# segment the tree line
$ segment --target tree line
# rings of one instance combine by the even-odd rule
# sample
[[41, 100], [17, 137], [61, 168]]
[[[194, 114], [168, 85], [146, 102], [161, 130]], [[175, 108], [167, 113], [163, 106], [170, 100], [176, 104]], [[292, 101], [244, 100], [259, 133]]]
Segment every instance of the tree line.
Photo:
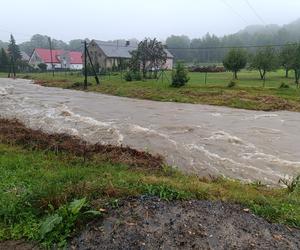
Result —
[[292, 44], [287, 44], [279, 50], [275, 49], [276, 48], [270, 46], [268, 47], [260, 48], [255, 52], [250, 54], [244, 49], [237, 48], [235, 49], [231, 49], [225, 56], [223, 60], [223, 64], [226, 69], [233, 72], [233, 78], [238, 80], [238, 72], [248, 66], [249, 70], [250, 69], [258, 70], [261, 80], [265, 80], [268, 72], [274, 71], [281, 67], [285, 68], [285, 77], [289, 78], [289, 72], [292, 71], [294, 72], [295, 83], [299, 86], [300, 70], [300, 43], [296, 43]]
[[300, 41], [300, 19], [282, 27], [275, 25], [268, 25], [266, 26], [258, 25], [246, 27], [245, 29], [234, 34], [228, 35], [221, 37], [207, 33], [204, 37], [191, 39], [185, 35], [178, 36], [172, 35], [166, 39], [166, 45], [170, 52], [174, 55], [176, 60], [182, 60], [186, 62], [197, 64], [198, 63], [216, 63], [221, 62], [229, 50], [225, 47], [233, 47], [252, 46], [254, 47], [249, 49], [249, 52], [256, 52], [256, 46], [271, 45], [279, 45], [288, 43], [292, 43]]

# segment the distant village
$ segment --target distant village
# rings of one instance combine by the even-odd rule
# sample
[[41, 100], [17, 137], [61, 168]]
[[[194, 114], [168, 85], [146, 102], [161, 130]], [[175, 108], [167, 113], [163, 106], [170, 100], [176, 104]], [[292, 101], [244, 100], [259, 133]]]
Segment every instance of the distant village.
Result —
[[[117, 68], [125, 62], [129, 61], [132, 55], [131, 52], [138, 48], [138, 44], [134, 42], [128, 42], [130, 41], [123, 42], [119, 41], [113, 42], [108, 42], [93, 40], [89, 43], [88, 50], [94, 65], [97, 65], [98, 70], [105, 70], [110, 69]], [[84, 60], [82, 52], [75, 51], [59, 50], [53, 49], [53, 50], [42, 48], [35, 48], [31, 55], [27, 55], [24, 51], [21, 51], [22, 59], [30, 64], [33, 68], [38, 69], [41, 63], [46, 65], [46, 70], [82, 70], [83, 68]], [[166, 48], [167, 59], [164, 68], [167, 69], [173, 69], [173, 61], [174, 57]]]

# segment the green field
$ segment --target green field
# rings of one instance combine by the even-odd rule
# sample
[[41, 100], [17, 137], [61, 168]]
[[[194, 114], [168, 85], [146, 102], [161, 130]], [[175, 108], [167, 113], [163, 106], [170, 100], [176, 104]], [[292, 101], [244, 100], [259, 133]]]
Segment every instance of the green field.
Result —
[[[113, 73], [109, 75], [100, 76], [101, 84], [97, 86], [93, 77], [89, 77], [88, 81], [92, 84], [88, 87], [88, 91], [92, 91], [119, 96], [123, 96], [142, 99], [189, 103], [196, 103], [225, 106], [239, 108], [257, 110], [281, 110], [300, 111], [300, 88], [297, 90], [291, 71], [291, 77], [287, 79], [283, 70], [269, 73], [265, 82], [265, 86], [263, 88], [263, 81], [259, 79], [259, 75], [257, 71], [243, 71], [239, 73], [239, 79], [234, 87], [229, 88], [228, 84], [232, 79], [232, 75], [230, 72], [220, 73], [208, 73], [206, 85], [205, 82], [205, 73], [189, 73], [190, 80], [186, 86], [181, 88], [176, 88], [170, 87], [171, 76], [171, 72], [167, 72], [164, 79], [139, 81], [126, 82], [122, 77], [122, 73]], [[50, 73], [34, 73], [30, 74], [20, 74], [17, 76], [35, 80], [39, 83], [46, 86], [67, 88], [82, 89], [80, 85], [83, 81], [83, 76], [79, 73], [56, 73], [54, 78]], [[288, 84], [289, 88], [279, 88], [282, 83]], [[4, 77], [7, 75], [2, 73], [0, 76]]]

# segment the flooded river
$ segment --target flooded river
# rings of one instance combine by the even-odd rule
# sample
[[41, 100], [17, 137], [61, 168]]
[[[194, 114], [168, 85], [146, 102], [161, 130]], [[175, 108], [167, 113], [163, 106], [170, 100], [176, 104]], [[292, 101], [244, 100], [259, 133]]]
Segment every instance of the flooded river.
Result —
[[35, 129], [39, 128], [49, 132], [61, 132], [79, 136], [93, 143], [122, 144], [133, 148], [163, 155], [168, 163], [182, 170], [203, 176], [210, 175], [222, 175], [247, 181], [260, 180], [265, 183], [276, 184], [279, 178], [293, 176], [300, 173], [300, 113], [288, 112], [264, 112], [250, 111], [202, 105], [157, 102], [131, 99], [86, 92], [42, 87], [25, 80], [16, 80], [0, 79], [0, 117], [17, 118], [22, 121], [28, 126]]

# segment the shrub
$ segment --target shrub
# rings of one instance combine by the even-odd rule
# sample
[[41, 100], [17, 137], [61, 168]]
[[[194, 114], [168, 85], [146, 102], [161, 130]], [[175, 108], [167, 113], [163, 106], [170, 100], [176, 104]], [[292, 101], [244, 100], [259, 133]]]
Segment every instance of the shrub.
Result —
[[227, 86], [228, 88], [232, 88], [236, 86], [236, 82], [234, 81], [230, 81]]
[[135, 71], [129, 71], [125, 73], [124, 78], [127, 81], [134, 81], [132, 80], [140, 81], [142, 80], [142, 76], [140, 72], [139, 71], [133, 72]]
[[299, 175], [295, 177], [294, 177], [291, 179], [282, 179], [282, 177], [279, 181], [279, 183], [281, 183], [285, 185], [290, 193], [294, 192], [296, 189], [300, 187], [300, 175]]
[[289, 85], [283, 82], [284, 83], [281, 83], [279, 87], [280, 89], [285, 88], [289, 88]]
[[38, 66], [41, 71], [46, 71], [47, 69], [47, 64], [43, 63], [39, 63]]
[[188, 71], [185, 69], [184, 65], [180, 62], [178, 62], [175, 69], [172, 74], [172, 86], [175, 87], [180, 87], [185, 85], [190, 79], [188, 75]]

